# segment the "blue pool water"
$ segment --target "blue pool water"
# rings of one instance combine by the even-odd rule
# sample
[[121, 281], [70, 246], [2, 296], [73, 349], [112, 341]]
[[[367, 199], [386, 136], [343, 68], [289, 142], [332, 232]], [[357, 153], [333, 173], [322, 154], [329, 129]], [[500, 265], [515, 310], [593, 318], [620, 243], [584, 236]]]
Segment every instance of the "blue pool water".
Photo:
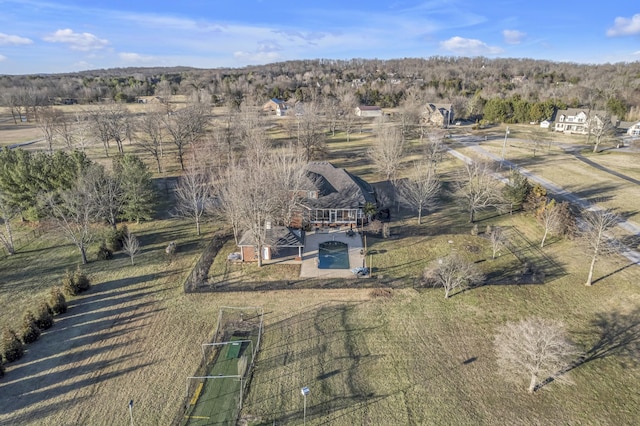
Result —
[[349, 269], [348, 245], [344, 243], [336, 241], [330, 241], [319, 244], [319, 250], [318, 269]]

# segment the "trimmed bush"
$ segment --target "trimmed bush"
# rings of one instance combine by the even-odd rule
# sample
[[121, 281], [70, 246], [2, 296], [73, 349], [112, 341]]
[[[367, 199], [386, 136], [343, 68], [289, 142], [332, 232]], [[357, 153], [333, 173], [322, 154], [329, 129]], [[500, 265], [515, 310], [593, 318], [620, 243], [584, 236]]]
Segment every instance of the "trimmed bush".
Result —
[[97, 259], [100, 260], [111, 260], [113, 257], [113, 251], [106, 246], [106, 243], [103, 242], [98, 249], [97, 255]]
[[116, 230], [111, 229], [105, 239], [106, 248], [110, 250], [113, 253], [121, 250], [123, 246], [123, 243], [128, 233], [128, 229], [126, 225], [124, 225]]
[[2, 355], [7, 363], [15, 361], [21, 358], [24, 354], [24, 345], [20, 340], [15, 332], [11, 329], [4, 329], [2, 336]]
[[23, 317], [23, 321], [21, 333], [21, 339], [25, 344], [29, 344], [34, 342], [40, 337], [41, 331], [36, 324], [36, 320], [34, 315], [31, 311], [27, 311]]
[[88, 277], [84, 274], [78, 265], [77, 270], [73, 273], [67, 270], [62, 280], [62, 287], [65, 294], [69, 296], [74, 296], [86, 291], [90, 288], [90, 281]]
[[73, 278], [73, 274], [68, 270], [67, 270], [61, 282], [64, 293], [68, 296], [74, 296], [78, 294], [78, 292]]
[[54, 315], [58, 315], [67, 312], [67, 303], [65, 298], [60, 287], [55, 287], [51, 289], [50, 294], [49, 302], [48, 303]]
[[78, 290], [78, 294], [84, 292], [90, 289], [90, 281], [88, 277], [84, 274], [78, 264], [78, 266], [74, 274], [73, 279]]
[[54, 323], [54, 321], [51, 308], [49, 306], [46, 302], [42, 301], [39, 305], [36, 313], [35, 320], [37, 327], [42, 330], [46, 330], [52, 327]]

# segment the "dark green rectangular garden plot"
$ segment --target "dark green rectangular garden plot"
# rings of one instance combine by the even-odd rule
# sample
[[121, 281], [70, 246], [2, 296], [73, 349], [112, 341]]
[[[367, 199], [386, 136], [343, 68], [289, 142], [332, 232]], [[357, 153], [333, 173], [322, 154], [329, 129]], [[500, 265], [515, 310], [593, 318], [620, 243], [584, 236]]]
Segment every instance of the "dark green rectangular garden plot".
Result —
[[226, 358], [229, 359], [238, 358], [242, 345], [241, 341], [236, 343], [232, 343], [230, 344], [228, 349]]

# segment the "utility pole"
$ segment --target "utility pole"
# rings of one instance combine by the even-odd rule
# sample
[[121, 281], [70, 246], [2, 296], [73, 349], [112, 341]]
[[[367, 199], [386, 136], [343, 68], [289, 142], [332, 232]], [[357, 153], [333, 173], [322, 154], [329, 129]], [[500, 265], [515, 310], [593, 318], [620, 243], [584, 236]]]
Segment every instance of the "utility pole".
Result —
[[505, 136], [502, 149], [501, 160], [501, 168], [505, 160], [505, 152], [506, 148], [507, 138], [510, 132], [508, 125], [505, 132]]

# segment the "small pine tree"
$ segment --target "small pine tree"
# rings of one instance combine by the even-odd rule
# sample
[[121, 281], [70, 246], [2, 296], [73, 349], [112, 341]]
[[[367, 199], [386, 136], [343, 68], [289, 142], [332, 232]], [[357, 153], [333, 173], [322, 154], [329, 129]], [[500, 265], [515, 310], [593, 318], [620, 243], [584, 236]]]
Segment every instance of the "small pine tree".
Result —
[[113, 257], [113, 251], [107, 247], [106, 243], [104, 242], [98, 247], [97, 258], [99, 260], [111, 260]]
[[67, 312], [67, 303], [62, 291], [59, 287], [53, 287], [50, 292], [50, 297], [48, 303], [54, 315], [58, 315]]
[[77, 289], [77, 292], [80, 293], [84, 292], [90, 289], [90, 281], [88, 277], [84, 274], [78, 264], [78, 266], [73, 276], [73, 280]]
[[54, 322], [52, 311], [48, 304], [43, 300], [39, 305], [36, 314], [35, 321], [38, 328], [42, 330], [46, 330], [52, 327]]
[[15, 332], [11, 329], [4, 329], [2, 336], [2, 355], [7, 363], [15, 361], [19, 359], [23, 356], [24, 352], [24, 345], [20, 340]]
[[74, 281], [74, 276], [68, 269], [61, 281], [63, 292], [68, 296], [74, 296], [79, 293]]
[[40, 337], [41, 331], [36, 324], [36, 320], [34, 315], [31, 311], [27, 311], [23, 317], [23, 321], [21, 335], [22, 341], [26, 344], [33, 343]]

